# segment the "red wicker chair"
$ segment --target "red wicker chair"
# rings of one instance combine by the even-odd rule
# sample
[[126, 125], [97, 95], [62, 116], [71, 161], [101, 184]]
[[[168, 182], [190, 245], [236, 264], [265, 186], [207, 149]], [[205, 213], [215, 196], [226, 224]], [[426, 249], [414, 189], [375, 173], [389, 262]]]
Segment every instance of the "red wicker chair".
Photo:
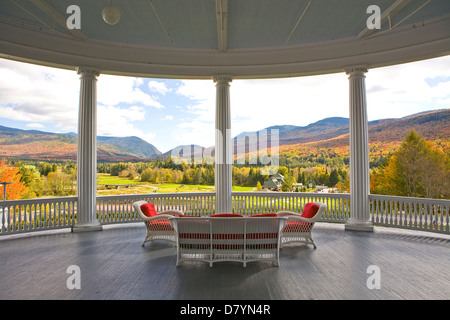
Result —
[[280, 247], [284, 244], [295, 242], [299, 242], [313, 245], [315, 250], [316, 245], [312, 237], [312, 230], [315, 222], [319, 219], [323, 212], [327, 209], [326, 205], [320, 202], [312, 202], [306, 204], [301, 214], [289, 211], [283, 211], [276, 213], [280, 217], [287, 217], [288, 219], [286, 225], [281, 232]]
[[136, 201], [132, 205], [136, 211], [145, 223], [147, 231], [142, 246], [144, 246], [146, 242], [153, 240], [165, 240], [177, 243], [176, 233], [169, 220], [170, 217], [178, 217], [183, 216], [183, 212], [176, 210], [169, 210], [158, 213], [155, 208], [153, 204], [146, 201]]

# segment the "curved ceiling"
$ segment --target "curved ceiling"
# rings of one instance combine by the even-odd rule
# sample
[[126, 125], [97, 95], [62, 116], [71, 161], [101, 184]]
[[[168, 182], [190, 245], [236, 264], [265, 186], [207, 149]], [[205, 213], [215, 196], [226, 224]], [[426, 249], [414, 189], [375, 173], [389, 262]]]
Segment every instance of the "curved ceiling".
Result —
[[[81, 66], [93, 67], [102, 70], [102, 73], [151, 77], [178, 78], [210, 78], [214, 75], [225, 74], [238, 78], [284, 77], [339, 72], [350, 66], [363, 65], [371, 68], [441, 56], [450, 54], [450, 1], [446, 0], [218, 0], [113, 0], [112, 4], [118, 8], [121, 14], [120, 22], [112, 27], [102, 20], [101, 11], [111, 0], [5, 0], [0, 3], [0, 57], [71, 69]], [[381, 29], [368, 29], [366, 23], [372, 12], [367, 12], [368, 7], [375, 3], [381, 10]], [[80, 29], [67, 29], [66, 22], [73, 12], [66, 10], [71, 4], [80, 7]]]

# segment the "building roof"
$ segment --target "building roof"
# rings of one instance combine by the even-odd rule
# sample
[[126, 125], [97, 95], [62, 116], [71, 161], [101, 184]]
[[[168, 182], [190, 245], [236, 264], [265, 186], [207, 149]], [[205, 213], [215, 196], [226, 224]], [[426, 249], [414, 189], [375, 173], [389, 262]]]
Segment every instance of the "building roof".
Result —
[[[344, 1], [340, 0], [218, 0], [150, 0], [112, 1], [122, 15], [117, 25], [108, 25], [102, 19], [102, 8], [111, 2], [104, 0], [18, 0], [14, 1], [2, 1], [0, 5], [0, 57], [50, 66], [72, 69], [81, 66], [98, 68], [103, 73], [147, 77], [211, 79], [215, 74], [230, 75], [235, 79], [251, 78], [286, 77], [341, 72], [348, 66], [363, 65], [372, 68], [442, 56], [450, 54], [450, 0], [376, 0], [381, 12], [381, 29], [369, 29], [367, 23], [372, 13], [367, 11], [373, 0]], [[75, 4], [80, 10], [80, 29], [67, 29], [67, 20], [74, 13], [67, 8]]]
[[277, 173], [273, 175], [272, 174], [271, 178], [278, 179], [284, 179], [284, 176], [282, 174], [278, 173]]
[[276, 183], [276, 180], [272, 179], [267, 179], [269, 180], [265, 181], [262, 187], [265, 188], [278, 188], [280, 185]]

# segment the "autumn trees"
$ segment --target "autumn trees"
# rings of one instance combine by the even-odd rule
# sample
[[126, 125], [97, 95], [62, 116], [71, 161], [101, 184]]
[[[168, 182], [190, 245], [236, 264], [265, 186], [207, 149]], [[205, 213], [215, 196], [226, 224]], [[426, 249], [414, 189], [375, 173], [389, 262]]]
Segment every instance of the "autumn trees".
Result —
[[[28, 187], [25, 186], [25, 183], [20, 181], [22, 175], [19, 172], [19, 168], [15, 167], [11, 165], [7, 164], [5, 159], [0, 160], [0, 182], [7, 182], [11, 183], [6, 186], [6, 200], [10, 200], [21, 199], [28, 191]], [[0, 191], [1, 197], [3, 197], [5, 185], [0, 185]]]
[[[6, 187], [8, 200], [19, 199], [39, 198], [45, 196], [67, 196], [76, 194], [76, 184], [77, 176], [75, 164], [71, 163], [64, 165], [50, 164], [43, 162], [38, 162], [32, 165], [24, 163], [20, 161], [8, 163], [4, 159], [0, 161], [0, 181], [14, 182]], [[3, 193], [3, 187], [0, 187], [0, 192]]]
[[371, 175], [371, 193], [412, 197], [439, 198], [450, 198], [450, 155], [418, 135], [413, 129], [394, 154], [381, 166], [373, 171]]
[[[370, 177], [371, 193], [376, 194], [417, 197], [450, 199], [450, 156], [448, 152], [448, 144], [426, 141], [413, 130], [407, 135], [405, 140], [379, 165], [372, 168]], [[64, 196], [76, 194], [76, 180], [77, 176], [75, 163], [66, 163], [52, 164], [41, 161], [26, 164], [20, 161], [13, 161], [9, 163], [4, 160], [0, 160], [0, 182], [14, 182], [7, 186], [7, 200], [37, 198], [44, 196]], [[98, 173], [107, 173], [143, 182], [156, 183], [167, 183], [201, 185], [214, 185], [214, 164], [175, 164], [169, 156], [165, 159], [134, 163], [98, 163]], [[285, 184], [282, 191], [307, 191], [310, 186], [322, 185], [337, 188], [341, 192], [349, 192], [349, 178], [346, 163], [324, 164], [316, 163], [305, 167], [291, 165], [289, 166], [280, 165], [278, 172], [285, 176]], [[253, 187], [260, 189], [269, 176], [263, 176], [260, 167], [246, 165], [233, 165], [232, 170], [233, 185]], [[294, 182], [303, 184], [293, 188]], [[3, 193], [3, 186], [0, 186], [0, 197]]]

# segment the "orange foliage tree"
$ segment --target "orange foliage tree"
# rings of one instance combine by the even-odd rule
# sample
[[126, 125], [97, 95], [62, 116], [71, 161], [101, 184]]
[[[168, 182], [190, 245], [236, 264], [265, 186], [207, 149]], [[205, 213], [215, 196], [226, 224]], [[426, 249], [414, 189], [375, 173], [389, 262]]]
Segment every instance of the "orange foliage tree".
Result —
[[[19, 169], [11, 165], [7, 164], [5, 159], [0, 161], [0, 182], [11, 182], [13, 183], [6, 186], [6, 200], [10, 200], [21, 199], [23, 195], [25, 195], [28, 191], [28, 187], [26, 187], [24, 183], [20, 181], [22, 175], [19, 173]], [[4, 189], [4, 185], [0, 185], [0, 196], [3, 200]]]

